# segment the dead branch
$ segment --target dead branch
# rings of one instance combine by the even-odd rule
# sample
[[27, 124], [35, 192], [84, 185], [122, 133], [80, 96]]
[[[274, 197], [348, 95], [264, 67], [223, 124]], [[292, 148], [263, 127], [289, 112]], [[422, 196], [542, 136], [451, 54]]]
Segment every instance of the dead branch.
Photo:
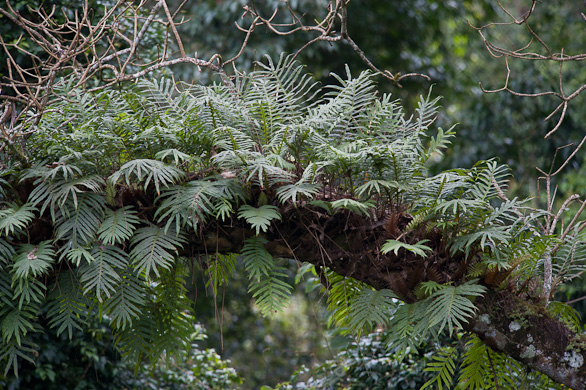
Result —
[[[496, 58], [505, 58], [506, 75], [503, 87], [496, 89], [485, 89], [480, 82], [481, 91], [488, 93], [506, 92], [515, 96], [526, 97], [532, 97], [553, 96], [562, 102], [543, 120], [548, 121], [561, 110], [560, 115], [552, 129], [546, 133], [545, 138], [549, 137], [559, 129], [566, 116], [569, 102], [575, 98], [586, 89], [586, 84], [581, 85], [567, 96], [564, 91], [563, 64], [572, 61], [586, 61], [586, 53], [580, 53], [573, 55], [567, 55], [562, 48], [558, 51], [552, 49], [533, 29], [531, 17], [534, 13], [538, 4], [538, 0], [532, 0], [528, 10], [518, 18], [498, 0], [497, 4], [509, 20], [505, 22], [498, 22], [488, 23], [479, 27], [468, 24], [477, 31], [490, 55]], [[522, 93], [509, 88], [509, 82], [511, 74], [509, 63], [510, 59], [533, 61], [550, 61], [559, 63], [558, 80], [558, 91], [551, 90], [535, 93]], [[528, 35], [527, 43], [519, 48], [509, 48], [488, 38], [488, 32], [492, 29], [496, 29], [515, 25], [524, 27]]]

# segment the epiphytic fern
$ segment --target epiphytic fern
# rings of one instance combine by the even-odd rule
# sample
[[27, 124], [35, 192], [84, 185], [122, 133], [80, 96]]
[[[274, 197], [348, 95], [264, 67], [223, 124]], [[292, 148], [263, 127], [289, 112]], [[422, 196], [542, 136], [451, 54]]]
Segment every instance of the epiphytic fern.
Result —
[[272, 315], [282, 310], [286, 305], [292, 290], [292, 286], [286, 282], [287, 275], [286, 270], [281, 266], [277, 265], [274, 259], [264, 246], [267, 240], [257, 237], [251, 237], [245, 241], [242, 251], [242, 257], [245, 268], [249, 275], [249, 292], [252, 292], [256, 304], [264, 315]]

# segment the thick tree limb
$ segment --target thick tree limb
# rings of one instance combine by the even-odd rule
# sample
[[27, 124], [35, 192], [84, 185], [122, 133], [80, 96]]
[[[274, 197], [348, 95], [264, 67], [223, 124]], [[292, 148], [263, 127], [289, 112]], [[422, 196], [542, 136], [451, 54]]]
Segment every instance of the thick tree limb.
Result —
[[[357, 279], [378, 289], [390, 289], [407, 302], [415, 302], [413, 288], [422, 281], [433, 280], [440, 282], [455, 281], [463, 276], [458, 263], [462, 264], [463, 258], [443, 258], [436, 252], [424, 260], [419, 257], [383, 255], [378, 250], [390, 233], [389, 222], [374, 221], [348, 213], [340, 213], [333, 216], [322, 214], [317, 210], [297, 209], [283, 212], [283, 221], [273, 225], [266, 238], [272, 240], [266, 247], [276, 257], [294, 257], [301, 261], [309, 262], [319, 267], [327, 267], [341, 275]], [[507, 290], [498, 290], [489, 286], [488, 293], [474, 302], [479, 310], [465, 327], [466, 331], [476, 334], [486, 345], [547, 375], [555, 381], [577, 390], [586, 389], [586, 337], [574, 331], [570, 326], [551, 317], [545, 309], [542, 300], [537, 303]], [[217, 248], [221, 251], [238, 251], [243, 239], [255, 233], [243, 226], [226, 226], [218, 226], [219, 235], [210, 235], [202, 242], [195, 238], [194, 247], [207, 248], [212, 251]], [[208, 230], [216, 232], [216, 226]], [[402, 224], [399, 218], [394, 223]]]

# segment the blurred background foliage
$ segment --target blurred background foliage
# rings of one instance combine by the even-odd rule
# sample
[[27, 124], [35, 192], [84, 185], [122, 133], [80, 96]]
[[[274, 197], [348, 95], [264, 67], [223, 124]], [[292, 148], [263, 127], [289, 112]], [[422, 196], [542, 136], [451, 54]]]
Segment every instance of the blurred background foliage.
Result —
[[[445, 129], [455, 122], [458, 135], [452, 147], [433, 169], [470, 166], [479, 160], [495, 157], [510, 166], [515, 177], [511, 184], [511, 196], [532, 197], [535, 204], [540, 204], [536, 166], [547, 171], [560, 165], [571, 152], [584, 135], [586, 113], [582, 95], [572, 101], [566, 118], [557, 132], [547, 140], [543, 136], [556, 125], [557, 115], [548, 121], [543, 121], [559, 103], [554, 97], [531, 98], [514, 96], [505, 92], [486, 94], [480, 89], [479, 82], [485, 89], [498, 89], [504, 85], [507, 69], [504, 59], [491, 57], [474, 26], [503, 21], [507, 18], [493, 0], [436, 1], [432, 0], [349, 1], [349, 34], [377, 67], [396, 73], [422, 73], [431, 77], [431, 82], [419, 77], [406, 79], [399, 87], [379, 78], [379, 89], [405, 101], [407, 107], [433, 84], [433, 93], [443, 96], [443, 109], [437, 123]], [[259, 315], [247, 294], [244, 275], [238, 275], [214, 298], [206, 288], [203, 275], [190, 281], [197, 302], [195, 310], [197, 318], [210, 336], [206, 339], [200, 338], [187, 360], [174, 366], [146, 367], [136, 375], [112, 349], [107, 328], [95, 323], [86, 331], [104, 334], [98, 346], [81, 333], [72, 343], [50, 334], [41, 337], [46, 351], [37, 364], [19, 378], [4, 378], [0, 384], [11, 389], [33, 389], [33, 383], [64, 383], [66, 377], [80, 379], [67, 388], [98, 389], [105, 382], [131, 390], [133, 381], [157, 388], [181, 389], [189, 373], [210, 371], [225, 379], [222, 385], [256, 389], [290, 379], [302, 388], [336, 389], [343, 388], [359, 389], [365, 378], [377, 374], [388, 383], [398, 383], [392, 389], [415, 388], [426, 381], [423, 371], [425, 359], [407, 359], [401, 363], [389, 363], [389, 353], [378, 349], [376, 335], [366, 335], [366, 350], [334, 330], [325, 330], [328, 316], [322, 297], [307, 277], [301, 281], [290, 308], [277, 318], [267, 319]], [[242, 9], [247, 0], [192, 0], [186, 2], [181, 14], [186, 19], [179, 27], [186, 51], [207, 59], [217, 52], [227, 59], [239, 51], [244, 34], [234, 26], [234, 21], [246, 27], [249, 20]], [[537, 4], [532, 27], [553, 50], [571, 54], [582, 53], [586, 45], [585, 22], [580, 13], [585, 7], [582, 1], [551, 0]], [[346, 44], [321, 42], [306, 48], [297, 58], [324, 85], [334, 81], [329, 72], [343, 74], [346, 63], [355, 75], [367, 67]], [[558, 89], [559, 65], [545, 62], [512, 60], [509, 87], [517, 92], [529, 94]], [[240, 71], [252, 69], [254, 60], [267, 54], [276, 59], [282, 52], [293, 53], [313, 37], [303, 33], [282, 37], [259, 28], [252, 36], [244, 55], [235, 64]], [[559, 187], [558, 200], [572, 193], [585, 194], [586, 181], [583, 171], [586, 153], [582, 150], [555, 182]], [[487, 30], [490, 39], [506, 47], [522, 47], [530, 38], [523, 26], [495, 27]], [[289, 0], [287, 4], [309, 23], [323, 16], [328, 0]], [[579, 63], [563, 63], [563, 80], [568, 92], [586, 80], [586, 69]], [[185, 64], [169, 69], [177, 80], [208, 83], [214, 76]], [[283, 23], [289, 22], [283, 0], [259, 0], [254, 3], [266, 18], [278, 7], [282, 9], [278, 16]], [[0, 16], [0, 34], [7, 43], [19, 39], [21, 32]], [[557, 293], [569, 300], [584, 296], [584, 282], [578, 280]], [[166, 31], [153, 30], [145, 55], [155, 56]], [[79, 4], [74, 0], [48, 0], [43, 4], [71, 11]], [[525, 12], [528, 2], [513, 0], [501, 2], [517, 16]], [[10, 2], [14, 8], [26, 14], [26, 5], [39, 6], [30, 0]], [[243, 381], [233, 373], [223, 359], [230, 359]], [[586, 306], [580, 301], [573, 305], [586, 316]], [[182, 0], [167, 1], [171, 9], [176, 9]], [[298, 273], [297, 264], [290, 267], [291, 279]], [[6, 64], [1, 62], [0, 75], [7, 75]], [[84, 381], [90, 377], [99, 379], [100, 385]], [[109, 3], [105, 0], [94, 0], [95, 7]], [[25, 45], [33, 54], [39, 54], [34, 47]], [[26, 61], [25, 56], [17, 56], [17, 61]], [[205, 348], [215, 348], [220, 356]]]

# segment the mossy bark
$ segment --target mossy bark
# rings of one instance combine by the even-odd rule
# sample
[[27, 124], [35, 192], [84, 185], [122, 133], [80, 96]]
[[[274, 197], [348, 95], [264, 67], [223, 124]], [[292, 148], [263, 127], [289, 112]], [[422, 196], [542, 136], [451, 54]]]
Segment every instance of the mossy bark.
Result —
[[489, 290], [483, 297], [475, 301], [478, 311], [476, 316], [470, 320], [465, 329], [479, 336], [482, 341], [493, 349], [503, 353], [547, 375], [553, 380], [576, 390], [586, 389], [586, 349], [579, 348], [583, 343], [584, 336], [573, 331], [565, 324], [551, 317], [541, 306], [525, 301], [508, 291], [501, 291]]

